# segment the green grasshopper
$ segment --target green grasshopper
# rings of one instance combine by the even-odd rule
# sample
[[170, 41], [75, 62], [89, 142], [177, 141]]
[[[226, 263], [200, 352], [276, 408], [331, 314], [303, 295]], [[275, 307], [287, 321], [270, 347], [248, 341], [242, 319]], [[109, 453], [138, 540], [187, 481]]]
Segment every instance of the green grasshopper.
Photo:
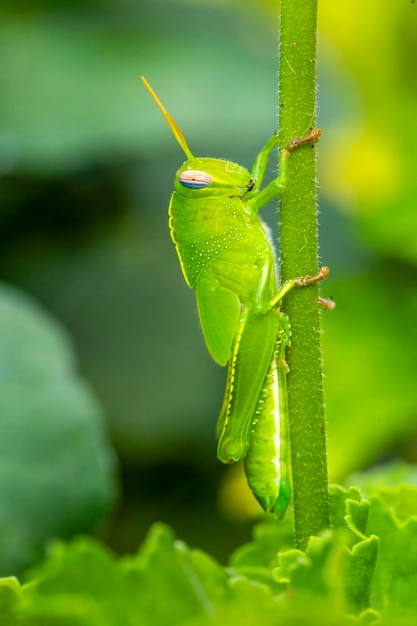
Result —
[[288, 472], [287, 427], [288, 419], [285, 352], [290, 340], [289, 320], [279, 309], [280, 300], [293, 288], [307, 286], [327, 277], [328, 269], [324, 266], [317, 275], [295, 278], [278, 287], [275, 268], [276, 260], [268, 232], [258, 216], [258, 210], [278, 195], [285, 187], [288, 158], [297, 147], [317, 141], [322, 131], [314, 129], [307, 136], [294, 138], [280, 153], [278, 176], [261, 191], [261, 186], [270, 153], [278, 144], [277, 134], [271, 138], [257, 156], [251, 173], [239, 164], [219, 159], [193, 157], [182, 133], [144, 77], [143, 81], [168, 123], [187, 159], [177, 172], [169, 207], [169, 227], [186, 283], [195, 290], [200, 323], [207, 347], [213, 359], [221, 366], [228, 365], [226, 391], [216, 430], [218, 441], [218, 459], [224, 463], [232, 463], [243, 459], [248, 484], [263, 510], [283, 516], [291, 498], [291, 490]]

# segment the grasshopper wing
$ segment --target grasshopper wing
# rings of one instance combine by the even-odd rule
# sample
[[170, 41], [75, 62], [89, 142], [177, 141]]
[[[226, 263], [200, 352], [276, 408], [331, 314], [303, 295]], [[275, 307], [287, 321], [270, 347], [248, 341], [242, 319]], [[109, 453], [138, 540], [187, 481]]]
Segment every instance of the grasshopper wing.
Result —
[[218, 283], [202, 276], [196, 287], [196, 292], [198, 311], [202, 330], [209, 351], [213, 359], [221, 366], [225, 366], [231, 357], [233, 341], [238, 327], [241, 312], [241, 308], [239, 299], [234, 293], [227, 289], [218, 285]]

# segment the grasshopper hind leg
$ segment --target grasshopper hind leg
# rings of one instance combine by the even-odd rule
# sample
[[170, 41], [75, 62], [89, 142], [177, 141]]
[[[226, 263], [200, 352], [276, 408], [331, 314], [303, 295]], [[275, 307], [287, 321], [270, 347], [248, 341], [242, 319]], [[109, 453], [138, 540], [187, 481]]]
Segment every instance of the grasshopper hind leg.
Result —
[[231, 359], [229, 363], [228, 379], [223, 407], [217, 424], [218, 450], [218, 457], [221, 462], [229, 464], [244, 458], [248, 450], [253, 420], [262, 392], [265, 379], [270, 368], [277, 337], [277, 326], [278, 320], [276, 312], [272, 310], [264, 315], [249, 313], [242, 316], [235, 338]]
[[252, 426], [248, 451], [244, 461], [244, 467], [248, 484], [254, 496], [265, 511], [275, 513], [279, 518], [284, 516], [291, 499], [291, 488], [288, 469], [287, 423], [288, 415], [286, 397], [286, 365], [283, 359], [281, 345], [279, 341], [267, 375]]

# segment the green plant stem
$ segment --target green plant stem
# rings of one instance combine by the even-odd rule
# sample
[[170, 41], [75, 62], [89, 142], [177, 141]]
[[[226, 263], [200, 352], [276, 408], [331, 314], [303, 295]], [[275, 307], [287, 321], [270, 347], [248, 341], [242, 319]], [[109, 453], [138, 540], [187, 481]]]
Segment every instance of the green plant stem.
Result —
[[[310, 535], [316, 535], [329, 524], [327, 467], [320, 336], [320, 313], [318, 307], [318, 286], [314, 285], [304, 289], [293, 290], [284, 300], [283, 307], [291, 322], [292, 338], [288, 356], [290, 371], [288, 378], [289, 424], [294, 496], [295, 535], [297, 548], [305, 549]], [[281, 150], [294, 136], [306, 134], [315, 125], [317, 0], [281, 0], [280, 19], [279, 132]], [[316, 274], [318, 266], [315, 148], [303, 147], [293, 153], [288, 166], [287, 186], [280, 202], [281, 281], [298, 276]]]

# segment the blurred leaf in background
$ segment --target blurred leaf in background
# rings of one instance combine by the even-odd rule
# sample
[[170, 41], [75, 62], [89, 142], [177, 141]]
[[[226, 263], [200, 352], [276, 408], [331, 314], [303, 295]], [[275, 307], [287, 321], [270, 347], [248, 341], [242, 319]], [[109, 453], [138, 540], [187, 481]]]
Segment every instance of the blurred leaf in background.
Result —
[[75, 364], [71, 346], [61, 327], [27, 297], [17, 290], [1, 284], [0, 291], [0, 570], [0, 575], [15, 575], [40, 555], [44, 544], [50, 537], [71, 537], [74, 533], [92, 531], [108, 512], [116, 497], [115, 457], [104, 432], [103, 414], [88, 388], [75, 373]]
[[333, 295], [340, 303], [336, 316], [326, 316], [324, 341], [327, 380], [326, 384], [329, 424], [330, 465], [334, 479], [341, 479], [349, 472], [382, 458], [402, 454], [411, 461], [416, 461], [417, 365], [415, 354], [417, 343], [417, 275], [416, 270], [417, 214], [415, 210], [417, 195], [417, 122], [414, 114], [417, 104], [417, 73], [415, 63], [417, 32], [417, 9], [413, 2], [380, 3], [375, 0], [364, 4], [356, 0], [331, 5], [323, 2], [320, 17], [324, 66], [335, 79], [338, 73], [336, 63], [342, 60], [349, 78], [351, 107], [344, 118], [332, 121], [322, 150], [321, 179], [328, 202], [347, 217], [349, 230], [353, 227], [366, 249], [367, 258], [353, 273], [349, 261], [345, 271], [340, 267], [333, 267], [333, 273], [338, 273]]
[[[164, 1], [80, 2], [7, 3], [0, 10], [0, 168], [2, 175], [0, 224], [2, 276], [34, 293], [71, 330], [82, 368], [110, 417], [112, 435], [122, 462], [126, 507], [119, 521], [126, 533], [139, 533], [157, 516], [174, 525], [185, 539], [220, 555], [196, 535], [218, 527], [213, 522], [219, 478], [224, 472], [215, 459], [214, 423], [222, 400], [224, 372], [209, 360], [198, 326], [193, 295], [184, 285], [167, 228], [167, 208], [173, 176], [183, 158], [161, 116], [138, 80], [145, 74], [185, 134], [193, 153], [227, 158], [247, 166], [276, 127], [277, 2], [210, 2]], [[414, 382], [416, 378], [416, 191], [416, 76], [417, 6], [407, 0], [392, 3], [320, 0], [319, 5], [319, 124], [323, 131], [319, 158], [321, 258], [333, 271], [322, 292], [335, 298], [338, 309], [323, 316], [329, 453], [332, 480], [337, 480], [380, 459], [400, 455], [415, 461], [417, 398]], [[266, 217], [276, 230], [274, 208]]]

